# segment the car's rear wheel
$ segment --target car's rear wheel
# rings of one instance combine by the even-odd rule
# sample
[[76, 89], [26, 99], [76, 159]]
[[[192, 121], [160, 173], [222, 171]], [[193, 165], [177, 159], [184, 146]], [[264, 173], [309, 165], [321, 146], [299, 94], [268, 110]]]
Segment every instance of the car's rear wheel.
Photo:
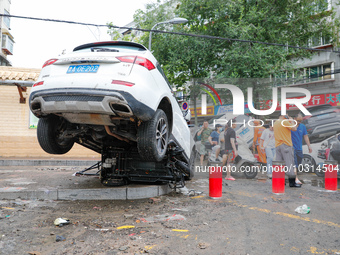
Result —
[[61, 133], [66, 127], [66, 121], [54, 115], [49, 116], [45, 117], [39, 119], [37, 130], [37, 135], [38, 141], [42, 149], [46, 152], [50, 154], [64, 154], [68, 152], [73, 146], [75, 142], [71, 139], [65, 139], [61, 138]]
[[138, 151], [142, 159], [146, 161], [155, 161], [160, 162], [165, 156], [168, 144], [169, 135], [169, 131], [168, 120], [166, 115], [162, 109], [158, 109], [153, 117], [150, 121], [145, 122], [141, 124], [138, 130], [138, 136], [137, 143]]
[[244, 174], [247, 179], [252, 179], [256, 177], [258, 173], [258, 167], [256, 166], [251, 162], [245, 162], [240, 166], [243, 167]]

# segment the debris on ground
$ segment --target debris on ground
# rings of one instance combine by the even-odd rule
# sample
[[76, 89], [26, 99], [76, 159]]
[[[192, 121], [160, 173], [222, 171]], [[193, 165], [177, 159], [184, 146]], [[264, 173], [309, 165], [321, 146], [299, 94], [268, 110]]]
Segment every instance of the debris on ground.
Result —
[[127, 246], [123, 246], [118, 249], [121, 251], [125, 251], [129, 249], [130, 247], [126, 245]]
[[54, 221], [54, 225], [61, 227], [64, 225], [70, 224], [70, 220], [66, 218], [58, 218]]
[[295, 209], [295, 212], [302, 214], [308, 214], [310, 211], [310, 207], [309, 207], [305, 204], [302, 206], [300, 206]]
[[132, 218], [135, 216], [132, 214], [124, 214], [124, 217], [127, 219]]
[[172, 211], [178, 211], [189, 212], [189, 210], [188, 209], [178, 208], [173, 208]]
[[211, 245], [207, 243], [199, 243], [198, 246], [198, 248], [203, 249], [205, 249], [209, 247]]
[[64, 241], [67, 239], [65, 237], [57, 235], [56, 238], [56, 242], [59, 242]]
[[37, 251], [31, 251], [33, 252], [28, 252], [29, 255], [41, 255], [41, 253]]
[[161, 198], [150, 198], [149, 201], [150, 203], [154, 203], [161, 202]]
[[179, 192], [180, 193], [184, 195], [191, 196], [195, 196], [200, 195], [204, 192], [197, 191], [193, 189], [190, 190], [185, 186], [181, 188], [178, 188]]
[[143, 222], [149, 222], [147, 223], [158, 222], [166, 221], [181, 220], [185, 220], [187, 219], [183, 216], [178, 214], [164, 214], [162, 215], [157, 215], [145, 218], [143, 218], [139, 219]]

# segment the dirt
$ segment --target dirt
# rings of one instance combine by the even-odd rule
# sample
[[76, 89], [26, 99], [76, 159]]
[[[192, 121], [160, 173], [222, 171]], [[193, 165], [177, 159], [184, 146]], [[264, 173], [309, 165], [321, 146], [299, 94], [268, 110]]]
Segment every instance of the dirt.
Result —
[[[189, 196], [173, 192], [165, 196], [149, 199], [129, 201], [28, 201], [19, 200], [0, 201], [0, 254], [117, 254], [139, 254], [143, 253], [156, 254], [340, 254], [340, 221], [339, 217], [340, 203], [339, 192], [333, 193], [322, 192], [322, 188], [306, 184], [300, 189], [286, 188], [285, 194], [280, 196], [271, 194], [271, 180], [261, 179], [248, 180], [236, 175], [236, 181], [224, 181], [222, 198], [217, 200], [209, 198], [209, 179], [195, 179], [187, 184], [187, 188], [204, 192], [199, 195]], [[295, 208], [306, 203], [311, 209], [310, 215], [302, 215], [294, 212]], [[71, 223], [61, 227], [54, 225], [54, 220], [60, 217], [69, 219]]]

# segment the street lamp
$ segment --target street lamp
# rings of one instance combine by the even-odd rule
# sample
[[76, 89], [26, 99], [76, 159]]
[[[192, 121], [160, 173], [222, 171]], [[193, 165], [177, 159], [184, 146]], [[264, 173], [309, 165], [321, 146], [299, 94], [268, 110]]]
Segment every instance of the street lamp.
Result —
[[[151, 30], [155, 30], [154, 29], [157, 25], [169, 23], [172, 24], [180, 24], [187, 23], [188, 21], [187, 19], [183, 18], [173, 18], [173, 19], [155, 24], [151, 29]], [[151, 52], [151, 43], [152, 33], [150, 30], [149, 39], [149, 49]]]

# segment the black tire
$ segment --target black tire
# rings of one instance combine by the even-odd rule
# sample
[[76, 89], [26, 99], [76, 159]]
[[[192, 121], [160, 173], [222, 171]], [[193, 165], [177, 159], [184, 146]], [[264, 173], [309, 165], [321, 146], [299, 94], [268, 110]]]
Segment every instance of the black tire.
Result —
[[139, 154], [142, 160], [147, 161], [154, 161], [158, 162], [162, 160], [165, 156], [167, 149], [169, 137], [169, 130], [168, 120], [166, 115], [162, 109], [158, 109], [153, 117], [150, 121], [144, 122], [140, 126], [138, 130], [137, 146]]
[[[313, 172], [313, 170], [316, 174], [317, 170], [317, 165], [314, 159], [310, 156], [311, 155], [303, 154], [302, 162], [301, 163], [303, 167], [303, 171], [307, 173], [309, 172]], [[298, 171], [300, 170], [299, 168]]]
[[256, 177], [258, 172], [258, 167], [255, 167], [255, 164], [254, 164], [250, 162], [245, 162], [240, 166], [244, 169], [241, 170], [244, 170], [244, 174], [247, 179], [252, 179]]
[[68, 152], [73, 146], [75, 142], [71, 139], [63, 140], [59, 138], [59, 134], [64, 127], [65, 129], [66, 121], [54, 115], [45, 117], [39, 119], [37, 130], [37, 135], [38, 141], [42, 149], [46, 152], [50, 154], [64, 154]]

